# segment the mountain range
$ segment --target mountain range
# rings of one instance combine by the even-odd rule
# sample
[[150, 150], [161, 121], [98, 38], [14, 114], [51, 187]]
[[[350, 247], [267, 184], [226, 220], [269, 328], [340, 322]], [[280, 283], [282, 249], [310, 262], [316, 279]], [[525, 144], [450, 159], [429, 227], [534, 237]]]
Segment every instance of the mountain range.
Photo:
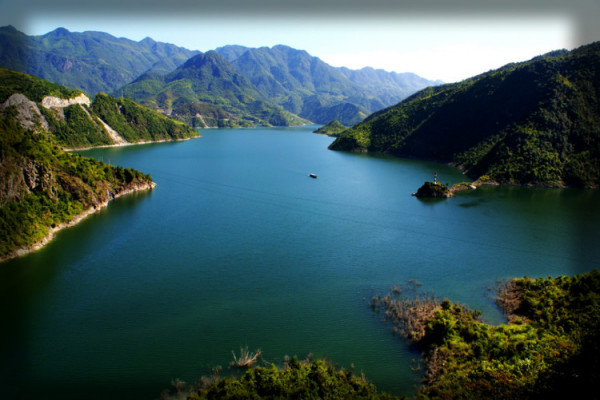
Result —
[[133, 80], [146, 71], [169, 72], [199, 52], [188, 50], [171, 44], [156, 42], [148, 37], [138, 42], [123, 38], [117, 38], [104, 32], [71, 32], [61, 27], [42, 36], [29, 36], [10, 26], [0, 27], [0, 66], [16, 71], [28, 73], [61, 85], [83, 90], [92, 96], [99, 92], [111, 92]]
[[440, 161], [453, 164], [465, 170], [471, 177], [505, 183], [535, 185], [600, 187], [600, 41], [571, 51], [555, 51], [522, 63], [514, 63], [458, 83], [426, 88], [396, 105], [377, 112], [341, 134], [329, 147], [335, 150], [378, 152]]
[[203, 53], [146, 38], [138, 42], [100, 32], [76, 33], [60, 28], [41, 36], [28, 36], [9, 26], [0, 28], [0, 66], [35, 75], [59, 84], [83, 90], [92, 96], [99, 92], [112, 93], [115, 97], [125, 94], [146, 105], [170, 113], [187, 122], [199, 126], [240, 126], [256, 124], [289, 125], [311, 122], [323, 124], [335, 119], [346, 125], [357, 123], [371, 113], [387, 106], [394, 104], [420, 89], [441, 83], [427, 80], [411, 73], [401, 74], [368, 68], [357, 70], [333, 67], [303, 51], [281, 45], [272, 47], [250, 48], [235, 45], [227, 46]]

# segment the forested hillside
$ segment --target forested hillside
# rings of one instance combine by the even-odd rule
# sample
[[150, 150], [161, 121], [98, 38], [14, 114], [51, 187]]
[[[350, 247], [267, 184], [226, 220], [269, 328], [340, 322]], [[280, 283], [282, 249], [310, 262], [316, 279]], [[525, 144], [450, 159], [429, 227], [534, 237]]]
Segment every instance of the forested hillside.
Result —
[[458, 83], [424, 89], [397, 105], [374, 114], [344, 133], [329, 147], [335, 150], [380, 152], [452, 163], [462, 168], [473, 178], [482, 177], [503, 183], [561, 186], [566, 185], [596, 187], [600, 184], [600, 111], [599, 103], [600, 85], [600, 43], [595, 43], [569, 52], [563, 51], [554, 52], [523, 63], [512, 64]]
[[82, 91], [69, 89], [33, 76], [9, 70], [0, 67], [0, 109], [15, 108], [15, 116], [26, 129], [49, 132], [54, 143], [67, 148], [77, 148], [104, 145], [135, 143], [146, 141], [185, 139], [199, 135], [197, 131], [182, 123], [138, 104], [127, 98], [116, 99], [100, 92], [92, 102]]
[[91, 212], [115, 197], [130, 191], [153, 188], [153, 183], [150, 176], [132, 169], [108, 165], [90, 158], [66, 152], [52, 144], [52, 139], [47, 133], [26, 131], [17, 123], [15, 108], [9, 108], [0, 113], [0, 260], [16, 256], [33, 248], [49, 238], [52, 231], [72, 222], [85, 212]]
[[259, 91], [272, 101], [291, 112], [316, 123], [326, 123], [335, 119], [346, 125], [355, 124], [373, 112], [396, 103], [422, 88], [439, 83], [430, 81], [411, 73], [401, 74], [368, 68], [357, 70], [332, 67], [317, 57], [311, 56], [307, 51], [299, 50], [283, 45], [278, 45], [273, 47], [247, 48], [240, 46], [224, 46], [215, 50], [221, 54], [239, 71], [243, 73]]
[[146, 74], [122, 89], [125, 94], [147, 106], [159, 109], [197, 126], [215, 126], [207, 122], [216, 120], [216, 126], [223, 127], [263, 125], [276, 125], [280, 126], [304, 124], [308, 122], [276, 105], [256, 89], [244, 75], [232, 67], [222, 55], [212, 51], [191, 58], [174, 71], [166, 75]]

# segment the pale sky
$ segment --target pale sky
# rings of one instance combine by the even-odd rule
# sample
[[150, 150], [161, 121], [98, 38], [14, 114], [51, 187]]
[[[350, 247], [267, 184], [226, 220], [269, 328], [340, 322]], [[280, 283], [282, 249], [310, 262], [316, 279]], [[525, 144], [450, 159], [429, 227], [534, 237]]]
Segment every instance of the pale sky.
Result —
[[[600, 39], [595, 37], [596, 14], [589, 15], [600, 10], [595, 0], [584, 0], [586, 5], [578, 7], [575, 2], [568, 8], [552, 0], [545, 0], [543, 12], [527, 6], [528, 2], [534, 7], [540, 0], [521, 0], [519, 8], [505, 9], [469, 7], [471, 0], [452, 1], [422, 0], [429, 8], [413, 8], [396, 6], [403, 1], [371, 0], [372, 9], [357, 0], [322, 0], [310, 9], [311, 0], [305, 0], [306, 8], [300, 8], [287, 2], [224, 0], [216, 3], [199, 0], [173, 0], [167, 2], [132, 0], [128, 1], [104, 0], [101, 6], [68, 0], [49, 2], [38, 0], [0, 0], [0, 25], [12, 25], [28, 34], [41, 35], [62, 26], [76, 32], [90, 30], [103, 31], [118, 37], [140, 40], [148, 36], [156, 40], [171, 43], [194, 50], [206, 51], [228, 44], [238, 44], [251, 47], [270, 46], [284, 44], [307, 52], [334, 66], [344, 66], [355, 69], [367, 66], [398, 72], [413, 72], [428, 79], [454, 82], [514, 62], [527, 60], [549, 51], [565, 48], [572, 49], [578, 45]], [[446, 5], [460, 2], [460, 8], [452, 9]], [[591, 23], [585, 25], [587, 16]], [[480, 0], [478, 5], [487, 3]]]

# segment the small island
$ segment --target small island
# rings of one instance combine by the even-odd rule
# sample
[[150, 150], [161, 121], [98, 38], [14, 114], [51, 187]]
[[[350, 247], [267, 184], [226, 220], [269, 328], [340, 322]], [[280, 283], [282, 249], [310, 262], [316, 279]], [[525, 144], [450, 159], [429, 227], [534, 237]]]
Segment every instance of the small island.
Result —
[[338, 120], [334, 119], [325, 125], [321, 127], [314, 131], [314, 133], [321, 134], [333, 137], [337, 137], [343, 132], [348, 129], [348, 128], [339, 122]]
[[445, 185], [441, 184], [437, 179], [437, 171], [434, 174], [434, 182], [427, 181], [418, 189], [416, 193], [412, 193], [412, 195], [421, 198], [448, 198], [453, 197], [456, 192], [467, 190], [475, 190], [477, 182], [471, 183], [467, 182], [463, 182], [455, 184], [449, 188]]

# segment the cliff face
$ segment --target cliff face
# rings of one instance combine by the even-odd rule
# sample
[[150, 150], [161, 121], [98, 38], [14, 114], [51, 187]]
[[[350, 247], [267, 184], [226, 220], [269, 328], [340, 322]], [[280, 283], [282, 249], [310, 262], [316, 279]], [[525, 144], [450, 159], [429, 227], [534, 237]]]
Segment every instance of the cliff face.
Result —
[[139, 190], [152, 189], [155, 185], [149, 176], [132, 169], [107, 165], [99, 161], [63, 151], [51, 143], [47, 134], [25, 131], [14, 117], [0, 114], [0, 261], [21, 255], [39, 248], [50, 240], [56, 231], [79, 222], [83, 218], [107, 205], [109, 201], [119, 196]]

